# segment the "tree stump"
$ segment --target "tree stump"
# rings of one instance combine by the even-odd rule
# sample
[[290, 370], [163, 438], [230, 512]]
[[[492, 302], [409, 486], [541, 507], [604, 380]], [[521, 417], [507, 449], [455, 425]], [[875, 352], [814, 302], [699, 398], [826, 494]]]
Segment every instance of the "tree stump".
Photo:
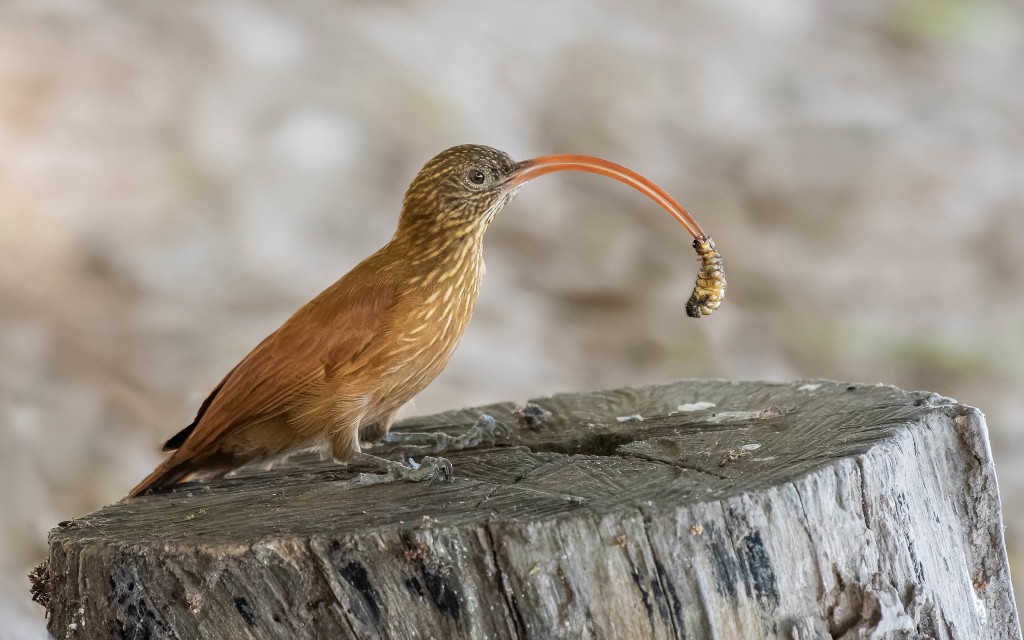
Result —
[[54, 638], [482, 638], [616, 638], [756, 639], [881, 638], [998, 639], [1021, 638], [1006, 559], [998, 492], [982, 413], [935, 394], [822, 381], [785, 384], [688, 380], [663, 386], [552, 396], [519, 406], [507, 403], [406, 420], [398, 430], [460, 432], [486, 412], [513, 429], [512, 443], [446, 454], [455, 466], [452, 483], [393, 483], [354, 488], [342, 484], [355, 473], [338, 465], [311, 460], [160, 495], [122, 501], [51, 531], [49, 557], [33, 574], [34, 595], [45, 607]]

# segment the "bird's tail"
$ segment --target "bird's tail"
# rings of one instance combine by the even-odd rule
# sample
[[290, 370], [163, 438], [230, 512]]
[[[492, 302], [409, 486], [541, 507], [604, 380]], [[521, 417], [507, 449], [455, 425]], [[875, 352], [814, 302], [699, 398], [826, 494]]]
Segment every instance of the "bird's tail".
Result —
[[134, 497], [159, 492], [167, 489], [179, 483], [192, 473], [199, 470], [201, 466], [195, 460], [187, 459], [182, 460], [176, 455], [172, 455], [155, 469], [129, 492], [128, 497]]

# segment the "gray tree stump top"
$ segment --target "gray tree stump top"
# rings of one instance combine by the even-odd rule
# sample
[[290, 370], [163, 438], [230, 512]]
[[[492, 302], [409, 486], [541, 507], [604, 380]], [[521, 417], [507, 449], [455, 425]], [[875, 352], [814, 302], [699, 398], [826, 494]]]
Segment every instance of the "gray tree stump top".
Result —
[[57, 638], [792, 638], [907, 638], [986, 639], [1021, 638], [1005, 554], [996, 481], [982, 413], [935, 394], [823, 381], [784, 384], [688, 380], [663, 386], [555, 396], [520, 405], [505, 403], [403, 421], [398, 430], [460, 432], [485, 411], [514, 429], [512, 444], [445, 454], [455, 466], [453, 483], [393, 483], [345, 489], [353, 470], [314, 461], [114, 504], [51, 531], [49, 558], [33, 573], [34, 594], [47, 608], [50, 632]]

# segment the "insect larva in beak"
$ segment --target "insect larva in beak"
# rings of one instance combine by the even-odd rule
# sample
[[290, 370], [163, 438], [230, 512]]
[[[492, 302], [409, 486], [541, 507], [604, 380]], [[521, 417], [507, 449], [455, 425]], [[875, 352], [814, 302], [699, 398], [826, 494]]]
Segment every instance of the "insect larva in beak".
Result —
[[722, 258], [710, 236], [702, 235], [694, 239], [693, 246], [702, 262], [696, 280], [693, 291], [685, 307], [688, 316], [696, 318], [710, 314], [719, 307], [724, 297], [726, 285]]

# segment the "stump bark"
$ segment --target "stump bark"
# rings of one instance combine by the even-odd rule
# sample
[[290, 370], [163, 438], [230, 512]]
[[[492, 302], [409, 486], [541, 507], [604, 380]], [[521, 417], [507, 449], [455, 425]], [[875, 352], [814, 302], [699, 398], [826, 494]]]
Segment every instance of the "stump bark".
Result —
[[1021, 638], [1006, 559], [997, 487], [982, 413], [935, 394], [821, 381], [783, 384], [689, 380], [663, 386], [552, 396], [519, 406], [507, 403], [407, 420], [398, 429], [458, 433], [485, 411], [513, 429], [512, 443], [446, 454], [455, 466], [453, 483], [396, 483], [345, 489], [354, 470], [311, 460], [161, 495], [123, 501], [52, 530], [48, 558], [33, 574], [34, 594], [45, 606], [54, 638], [537, 638], [817, 639], [890, 638], [996, 639]]

